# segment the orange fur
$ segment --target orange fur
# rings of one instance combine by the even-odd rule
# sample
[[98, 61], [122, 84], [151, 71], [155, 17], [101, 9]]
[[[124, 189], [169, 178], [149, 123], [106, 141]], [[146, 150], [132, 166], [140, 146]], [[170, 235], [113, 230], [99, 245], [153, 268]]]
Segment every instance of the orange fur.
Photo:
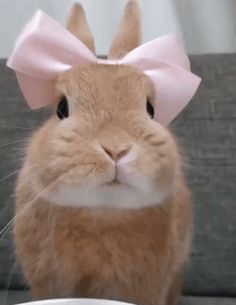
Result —
[[[147, 76], [131, 67], [95, 64], [79, 67], [74, 67], [60, 76], [56, 85], [58, 93], [68, 96], [70, 108], [69, 118], [60, 121], [53, 112], [52, 117], [35, 133], [27, 150], [27, 156], [17, 183], [16, 220], [14, 229], [16, 252], [22, 266], [24, 275], [30, 286], [34, 298], [70, 297], [108, 298], [146, 305], [176, 304], [181, 290], [181, 275], [184, 263], [188, 256], [191, 238], [191, 213], [190, 194], [185, 184], [180, 165], [180, 159], [176, 143], [169, 131], [150, 118], [146, 111], [146, 97], [152, 98], [153, 94], [152, 84]], [[125, 196], [111, 198], [111, 202], [97, 203], [92, 207], [76, 198], [78, 206], [67, 205], [65, 196], [62, 207], [52, 200], [52, 192], [57, 193], [66, 186], [83, 191], [88, 187], [88, 196], [111, 181], [111, 174], [114, 166], [103, 147], [117, 155], [121, 151], [128, 150], [133, 157], [118, 170], [121, 181], [129, 189], [133, 189], [134, 199], [137, 192], [154, 194], [165, 193], [164, 197], [153, 202], [147, 202], [135, 209]], [[128, 206], [119, 205], [125, 202]], [[120, 186], [114, 186], [114, 191]], [[107, 187], [104, 192], [106, 198]]]

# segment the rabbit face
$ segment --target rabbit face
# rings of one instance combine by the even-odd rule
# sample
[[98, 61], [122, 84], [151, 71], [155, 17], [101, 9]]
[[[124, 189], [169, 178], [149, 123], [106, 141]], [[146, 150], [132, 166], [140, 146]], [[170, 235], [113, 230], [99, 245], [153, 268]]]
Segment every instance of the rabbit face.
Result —
[[153, 97], [153, 90], [151, 82], [144, 74], [131, 67], [99, 64], [73, 68], [60, 76], [56, 85], [59, 93], [63, 98], [54, 114], [49, 120], [35, 135], [29, 148], [27, 164], [35, 169], [30, 172], [32, 187], [37, 192], [55, 182], [55, 186], [43, 192], [42, 196], [52, 203], [64, 206], [87, 207], [110, 207], [140, 208], [160, 204], [175, 191], [175, 182], [178, 176], [179, 168], [179, 158], [174, 139], [164, 127], [152, 119], [153, 113], [153, 108], [151, 104]]

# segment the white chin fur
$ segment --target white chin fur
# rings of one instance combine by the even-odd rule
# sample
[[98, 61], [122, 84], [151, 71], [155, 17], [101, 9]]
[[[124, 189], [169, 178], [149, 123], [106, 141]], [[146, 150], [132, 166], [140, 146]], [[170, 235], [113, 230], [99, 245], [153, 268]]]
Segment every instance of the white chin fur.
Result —
[[119, 185], [104, 185], [89, 189], [83, 188], [74, 187], [63, 184], [63, 185], [58, 186], [57, 190], [51, 191], [44, 194], [44, 198], [50, 202], [57, 205], [67, 207], [76, 207], [80, 208], [84, 207], [91, 208], [133, 208], [135, 209], [159, 205], [170, 195], [170, 191], [152, 191], [148, 192], [134, 188], [125, 184]]

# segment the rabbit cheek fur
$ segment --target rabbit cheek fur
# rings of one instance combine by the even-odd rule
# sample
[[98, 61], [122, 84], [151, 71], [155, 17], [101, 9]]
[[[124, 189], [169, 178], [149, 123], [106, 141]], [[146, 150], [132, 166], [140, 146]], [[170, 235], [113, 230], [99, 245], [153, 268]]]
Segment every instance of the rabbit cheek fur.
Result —
[[[34, 134], [27, 150], [27, 156], [19, 177], [17, 186], [16, 219], [14, 230], [16, 252], [22, 266], [23, 273], [32, 290], [33, 298], [72, 297], [108, 298], [140, 304], [175, 304], [180, 293], [180, 280], [182, 268], [189, 251], [191, 231], [191, 213], [190, 196], [181, 173], [178, 150], [174, 140], [170, 133], [158, 123], [150, 119], [146, 111], [146, 97], [152, 95], [152, 87], [146, 76], [130, 67], [120, 66], [93, 65], [80, 68], [75, 67], [63, 74], [58, 80], [57, 89], [68, 97], [69, 105], [69, 117], [61, 121], [54, 115]], [[128, 150], [115, 171], [115, 163], [101, 146], [116, 150], [122, 147]], [[73, 190], [74, 196], [66, 196], [63, 189]], [[138, 200], [136, 193], [143, 198], [143, 202], [134, 203]], [[109, 197], [109, 186], [115, 198]], [[121, 183], [112, 183], [115, 176]], [[94, 192], [96, 200], [88, 194]], [[84, 188], [87, 193], [87, 198], [83, 193]], [[60, 203], [55, 201], [61, 197]]]

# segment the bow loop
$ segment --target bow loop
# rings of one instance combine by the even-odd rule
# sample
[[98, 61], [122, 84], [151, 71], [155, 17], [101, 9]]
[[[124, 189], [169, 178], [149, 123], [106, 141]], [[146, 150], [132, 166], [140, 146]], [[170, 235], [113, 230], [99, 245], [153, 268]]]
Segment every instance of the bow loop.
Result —
[[61, 72], [65, 71], [75, 65], [96, 62], [96, 56], [77, 38], [49, 16], [39, 9], [28, 24], [23, 30], [18, 39], [11, 56], [8, 60], [7, 65], [13, 69], [29, 76], [34, 76], [39, 72], [39, 77], [46, 78], [51, 78], [52, 74], [56, 76]]
[[150, 63], [152, 64], [158, 63], [160, 61], [164, 62], [168, 62], [169, 64], [178, 66], [184, 68], [182, 69], [190, 70], [190, 63], [188, 58], [176, 35], [174, 34], [169, 34], [145, 43], [133, 50], [128, 54], [121, 60], [125, 63], [132, 63], [134, 62], [136, 66], [138, 65], [140, 69], [144, 70], [145, 69], [149, 69]]

